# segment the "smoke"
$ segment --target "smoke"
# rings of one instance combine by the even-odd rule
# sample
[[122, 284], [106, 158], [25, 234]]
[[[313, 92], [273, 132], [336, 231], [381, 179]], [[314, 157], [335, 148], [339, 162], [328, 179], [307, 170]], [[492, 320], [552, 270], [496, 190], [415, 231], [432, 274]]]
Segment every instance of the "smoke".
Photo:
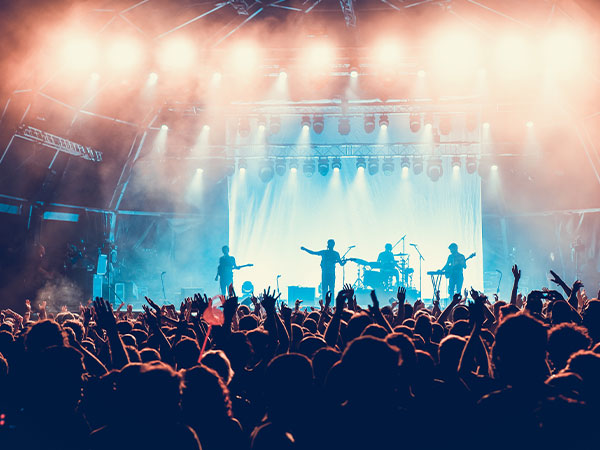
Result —
[[34, 307], [37, 309], [43, 301], [47, 301], [47, 312], [59, 312], [62, 306], [66, 306], [71, 311], [76, 311], [80, 303], [84, 303], [83, 292], [74, 282], [62, 276], [58, 277], [48, 282], [37, 292]]

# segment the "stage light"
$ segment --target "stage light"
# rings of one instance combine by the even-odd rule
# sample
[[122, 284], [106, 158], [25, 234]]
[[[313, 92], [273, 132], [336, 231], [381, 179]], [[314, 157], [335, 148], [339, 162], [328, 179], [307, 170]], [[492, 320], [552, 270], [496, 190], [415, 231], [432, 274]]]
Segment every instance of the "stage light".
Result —
[[294, 160], [291, 160], [289, 164], [290, 168], [290, 172], [294, 174], [297, 173], [298, 166], [298, 162]]
[[168, 131], [169, 128], [168, 125], [164, 124], [161, 125], [161, 130], [164, 131]]
[[439, 157], [434, 157], [429, 159], [427, 169], [427, 174], [429, 178], [433, 181], [438, 181], [443, 174], [442, 161]]
[[324, 118], [322, 115], [318, 115], [313, 117], [313, 129], [315, 133], [320, 134], [323, 132], [324, 128]]
[[158, 79], [158, 74], [154, 73], [156, 72], [151, 72], [148, 77], [148, 85], [153, 85], [157, 83]]
[[98, 48], [96, 42], [89, 38], [82, 36], [71, 36], [62, 49], [62, 61], [67, 69], [81, 72], [82, 71], [86, 71], [93, 67], [98, 62]]
[[421, 124], [421, 120], [422, 118], [420, 114], [416, 113], [412, 113], [409, 117], [410, 127], [411, 131], [415, 133], [416, 133], [420, 130]]
[[201, 175], [204, 171], [204, 169], [200, 167], [196, 169], [196, 174]]
[[274, 116], [270, 118], [270, 133], [272, 134], [276, 134], [280, 131], [281, 125], [281, 121], [279, 116]]
[[488, 122], [483, 122], [482, 126], [484, 130], [485, 129], [486, 130], [490, 128], [490, 123]]
[[413, 172], [416, 176], [422, 173], [424, 167], [423, 158], [419, 156], [413, 158]]
[[240, 118], [238, 124], [238, 132], [240, 136], [244, 138], [249, 136], [250, 132], [250, 124], [248, 119], [246, 118]]
[[204, 124], [206, 125], [203, 125], [203, 131], [205, 132], [209, 132], [210, 130], [210, 126], [208, 124]]
[[392, 158], [384, 158], [382, 165], [382, 171], [384, 175], [389, 176], [394, 172], [394, 167], [395, 169], [394, 163]]
[[364, 117], [364, 129], [366, 133], [370, 133], [374, 131], [375, 127], [375, 119], [374, 115], [369, 115]]
[[526, 125], [528, 128], [532, 128], [534, 125], [533, 121], [528, 121], [527, 120]]
[[477, 160], [475, 156], [468, 155], [466, 159], [466, 169], [468, 174], [472, 174], [476, 172], [477, 170]]
[[301, 123], [304, 130], [308, 130], [310, 127], [311, 121], [309, 116], [303, 116], [301, 120]]
[[257, 120], [257, 126], [258, 128], [261, 132], [265, 130], [266, 126], [266, 118], [263, 116], [259, 116]]
[[284, 159], [280, 158], [278, 158], [275, 163], [275, 173], [280, 176], [284, 175], [286, 171], [286, 163]]
[[159, 62], [161, 66], [167, 69], [185, 69], [191, 66], [195, 59], [196, 48], [190, 40], [180, 37], [176, 38], [172, 38], [164, 42], [163, 43], [159, 50]]
[[439, 130], [441, 135], [449, 135], [451, 132], [452, 127], [451, 118], [449, 115], [445, 114], [440, 117], [439, 124]]
[[339, 157], [335, 157], [333, 160], [331, 165], [333, 170], [335, 171], [339, 171], [341, 168], [341, 160]]
[[359, 157], [358, 159], [357, 157], [356, 166], [357, 170], [362, 170], [363, 172], [366, 167], [366, 162], [365, 158], [361, 157]]
[[330, 46], [325, 43], [320, 43], [307, 48], [307, 52], [305, 56], [305, 59], [307, 63], [307, 67], [310, 67], [317, 72], [323, 72], [326, 68], [330, 67], [334, 59], [334, 52], [331, 46]]
[[418, 69], [417, 76], [420, 78], [425, 78], [426, 74], [426, 71], [422, 69], [420, 69], [419, 71]]
[[244, 42], [231, 49], [229, 53], [231, 57], [230, 62], [232, 67], [239, 73], [245, 75], [250, 75], [259, 67], [261, 58], [260, 51], [258, 47], [254, 43], [248, 42]]
[[224, 173], [225, 171], [225, 176], [230, 177], [234, 175], [235, 173], [235, 165], [234, 161], [231, 160], [227, 160], [225, 164]]
[[247, 168], [247, 163], [245, 159], [240, 159], [238, 162], [238, 168], [240, 172], [241, 173], [245, 173], [245, 172]]
[[315, 164], [315, 162], [311, 159], [307, 159], [303, 164], [303, 172], [306, 177], [312, 177], [314, 174], [316, 169]]
[[274, 175], [274, 170], [272, 161], [268, 160], [265, 160], [261, 162], [259, 169], [259, 177], [262, 181], [266, 183], [272, 180], [272, 179]]
[[319, 158], [318, 165], [318, 171], [320, 175], [325, 176], [328, 174], [329, 170], [329, 163], [327, 158]]
[[287, 79], [288, 75], [286, 71], [282, 68], [281, 67], [279, 74], [280, 79], [285, 80]]
[[497, 171], [498, 169], [498, 165], [496, 164], [492, 164], [490, 168], [493, 171]]
[[368, 171], [370, 175], [376, 175], [379, 169], [379, 163], [377, 158], [370, 158], [368, 164]]
[[350, 124], [350, 120], [347, 118], [340, 118], [339, 120], [338, 127], [338, 131], [340, 135], [348, 135], [350, 132], [351, 128]]
[[352, 68], [350, 72], [350, 77], [353, 78], [357, 78], [359, 74], [357, 69], [356, 68]]
[[389, 125], [389, 118], [386, 114], [382, 114], [379, 119], [379, 125], [382, 129], [386, 130]]
[[100, 80], [100, 76], [97, 72], [93, 72], [90, 77], [92, 81], [98, 81]]
[[222, 78], [222, 76], [221, 72], [215, 71], [212, 76], [212, 80], [215, 82], [220, 82]]
[[107, 58], [112, 70], [130, 70], [141, 62], [142, 50], [141, 45], [136, 40], [119, 37], [108, 47]]
[[459, 156], [453, 156], [452, 158], [451, 165], [453, 169], [460, 169], [461, 165], [461, 160]]
[[408, 157], [407, 156], [403, 156], [401, 159], [401, 161], [400, 165], [402, 169], [409, 169], [410, 167], [410, 161]]
[[425, 119], [424, 124], [426, 128], [431, 129], [433, 126], [433, 113], [429, 112], [425, 114]]

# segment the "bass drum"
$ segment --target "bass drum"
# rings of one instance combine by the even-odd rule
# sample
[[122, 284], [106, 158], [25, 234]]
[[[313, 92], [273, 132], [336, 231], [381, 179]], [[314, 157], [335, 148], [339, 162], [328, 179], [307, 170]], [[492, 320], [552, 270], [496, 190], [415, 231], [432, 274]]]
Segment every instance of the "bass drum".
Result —
[[380, 289], [383, 285], [384, 280], [381, 272], [374, 270], [365, 270], [363, 274], [364, 279], [363, 280], [363, 284], [371, 289]]

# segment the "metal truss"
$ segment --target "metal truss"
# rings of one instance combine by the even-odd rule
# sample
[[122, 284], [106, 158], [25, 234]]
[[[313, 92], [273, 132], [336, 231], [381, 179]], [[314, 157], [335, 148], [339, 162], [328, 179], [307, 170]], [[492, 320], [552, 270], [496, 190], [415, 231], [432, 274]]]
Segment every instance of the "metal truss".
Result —
[[15, 136], [25, 140], [39, 144], [51, 149], [59, 151], [91, 161], [98, 162], [102, 162], [102, 152], [75, 142], [33, 127], [22, 124], [16, 131]]
[[347, 27], [356, 27], [356, 16], [354, 8], [354, 0], [340, 0], [340, 4], [345, 21]]

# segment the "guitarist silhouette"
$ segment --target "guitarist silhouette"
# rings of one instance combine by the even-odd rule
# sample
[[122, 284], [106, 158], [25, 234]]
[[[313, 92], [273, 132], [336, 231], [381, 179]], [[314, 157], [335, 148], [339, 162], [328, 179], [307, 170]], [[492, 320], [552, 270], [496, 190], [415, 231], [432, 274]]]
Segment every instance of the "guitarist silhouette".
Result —
[[474, 257], [475, 253], [472, 254], [467, 258], [462, 254], [458, 252], [458, 246], [455, 242], [449, 245], [450, 254], [445, 265], [442, 270], [443, 270], [448, 281], [448, 290], [449, 298], [453, 297], [454, 293], [461, 293], [464, 280], [463, 271], [466, 267], [466, 261]]
[[223, 256], [220, 257], [216, 275], [215, 280], [220, 282], [220, 287], [222, 295], [227, 295], [228, 290], [228, 286], [233, 283], [233, 270], [237, 270], [246, 267], [250, 267], [254, 264], [248, 264], [240, 266], [237, 265], [234, 257], [229, 254], [229, 247], [226, 245], [222, 247]]

